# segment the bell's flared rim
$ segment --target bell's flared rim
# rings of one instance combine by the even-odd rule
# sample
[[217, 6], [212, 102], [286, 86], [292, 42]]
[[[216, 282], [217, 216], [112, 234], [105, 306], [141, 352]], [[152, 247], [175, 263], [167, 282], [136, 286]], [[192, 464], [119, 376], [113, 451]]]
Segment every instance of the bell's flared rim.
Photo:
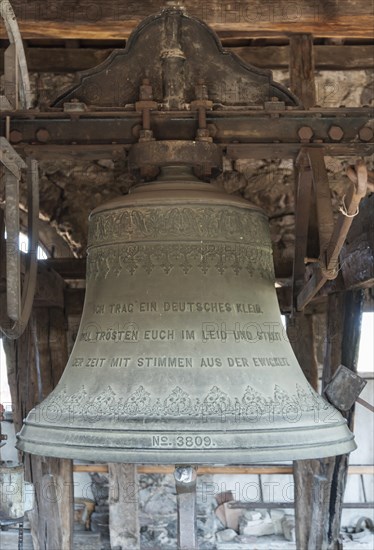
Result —
[[180, 423], [175, 419], [161, 426], [145, 426], [141, 421], [131, 426], [125, 423], [116, 426], [100, 425], [93, 428], [69, 425], [66, 421], [63, 426], [34, 421], [36, 410], [32, 409], [21, 431], [17, 435], [17, 448], [28, 453], [53, 457], [106, 462], [169, 464], [179, 463], [229, 465], [322, 458], [349, 453], [356, 449], [353, 433], [349, 429], [345, 420], [341, 416], [340, 421], [327, 423], [323, 421], [315, 424], [311, 418], [304, 424], [298, 427], [277, 424], [273, 426], [255, 428], [248, 426], [236, 429], [231, 426], [225, 429], [212, 425], [208, 427], [195, 423], [182, 429]]
[[283, 439], [282, 444], [276, 443], [272, 440], [275, 435], [268, 441], [268, 445], [250, 445], [232, 450], [229, 443], [222, 448], [206, 449], [180, 449], [120, 446], [106, 446], [106, 437], [99, 443], [98, 441], [87, 444], [69, 441], [69, 433], [65, 433], [65, 440], [55, 440], [54, 436], [62, 437], [60, 431], [47, 430], [48, 441], [32, 430], [27, 433], [31, 426], [26, 426], [17, 437], [17, 448], [22, 451], [33, 454], [52, 457], [103, 462], [112, 462], [138, 464], [149, 464], [168, 465], [181, 463], [199, 465], [246, 465], [258, 463], [272, 463], [284, 461], [325, 458], [350, 453], [357, 448], [353, 435], [346, 426], [341, 426], [339, 430], [328, 430], [329, 436], [336, 435], [321, 441], [301, 437], [301, 433], [296, 431], [291, 439], [286, 440], [281, 432], [276, 434]]

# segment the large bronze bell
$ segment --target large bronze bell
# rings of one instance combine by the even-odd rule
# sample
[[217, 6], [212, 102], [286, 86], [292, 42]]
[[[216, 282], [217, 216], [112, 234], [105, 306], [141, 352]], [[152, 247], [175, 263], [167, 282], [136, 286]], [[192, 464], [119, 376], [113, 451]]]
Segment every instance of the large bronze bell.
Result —
[[50, 396], [30, 412], [18, 437], [18, 447], [27, 452], [49, 456], [128, 463], [231, 464], [331, 456], [352, 451], [356, 446], [342, 416], [309, 386], [299, 366], [283, 329], [275, 291], [271, 245], [267, 218], [259, 208], [236, 196], [229, 196], [211, 185], [200, 182], [180, 168], [168, 167], [159, 181], [137, 186], [130, 194], [99, 207], [90, 216], [86, 295], [83, 316], [75, 345], [62, 379]]

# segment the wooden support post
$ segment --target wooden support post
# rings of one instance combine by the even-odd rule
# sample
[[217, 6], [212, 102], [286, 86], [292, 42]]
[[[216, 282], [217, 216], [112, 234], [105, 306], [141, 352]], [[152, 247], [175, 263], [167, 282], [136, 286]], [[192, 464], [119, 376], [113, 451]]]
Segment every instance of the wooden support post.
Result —
[[111, 548], [118, 550], [140, 550], [140, 531], [138, 515], [138, 492], [137, 469], [136, 465], [130, 464], [120, 464], [108, 463], [109, 477], [109, 512], [110, 538]]
[[[329, 383], [337, 368], [341, 363], [356, 373], [360, 335], [361, 321], [364, 299], [364, 291], [358, 290], [342, 293], [330, 294], [328, 300], [328, 335], [324, 365], [322, 389]], [[343, 499], [347, 476], [349, 455], [345, 454], [329, 458], [321, 462], [327, 472], [330, 487], [329, 498], [329, 513], [325, 518], [327, 528], [328, 550], [342, 550], [342, 544], [340, 537], [340, 527], [343, 504]], [[353, 431], [354, 417], [354, 406], [342, 415], [346, 417], [349, 428]]]
[[[23, 335], [17, 340], [3, 340], [7, 358], [9, 387], [11, 391], [16, 431], [20, 431], [22, 420], [32, 408], [49, 394], [56, 385], [66, 365], [67, 359], [66, 332], [66, 320], [64, 314], [63, 290], [64, 282], [57, 274], [43, 266], [39, 266], [39, 292], [36, 296], [33, 310], [30, 321]], [[34, 550], [57, 549], [70, 550], [72, 546], [73, 520], [73, 469], [71, 460], [60, 459], [24, 454], [25, 478], [35, 485], [35, 508], [29, 515], [34, 546]]]
[[73, 489], [73, 473], [71, 460], [29, 455], [29, 461], [30, 479], [34, 485], [36, 494], [35, 505], [32, 511], [27, 514], [30, 520], [34, 550], [56, 549], [69, 550], [73, 548], [73, 502], [74, 498]]
[[[309, 550], [308, 543], [310, 533], [312, 529], [312, 515], [313, 489], [314, 477], [319, 471], [319, 460], [299, 460], [294, 462], [295, 504], [296, 530], [296, 541], [298, 550]], [[312, 315], [297, 314], [291, 318], [287, 316], [287, 333], [294, 352], [301, 367], [309, 383], [317, 390], [318, 378], [318, 372], [317, 363], [314, 346], [314, 336]]]
[[311, 523], [313, 527], [309, 533], [308, 550], [327, 550], [327, 535], [325, 521], [325, 517], [328, 512], [328, 498], [326, 498], [328, 493], [328, 478], [324, 475], [316, 474], [313, 478], [313, 499]]
[[302, 102], [307, 110], [316, 104], [315, 77], [315, 69], [313, 43], [313, 36], [310, 34], [293, 34], [290, 38], [290, 87], [292, 91]]
[[312, 315], [297, 314], [291, 317], [287, 315], [287, 334], [294, 352], [306, 378], [311, 386], [317, 391], [318, 387], [318, 368], [315, 348], [314, 343], [315, 338]]
[[[348, 454], [325, 459], [298, 461], [294, 462], [296, 537], [298, 550], [341, 550], [340, 527], [344, 492], [348, 470]], [[323, 377], [323, 388], [329, 383], [339, 365], [343, 364], [355, 372], [357, 359], [364, 294], [361, 290], [328, 295], [328, 319], [326, 348]], [[291, 342], [298, 360], [310, 382], [316, 382], [310, 376], [310, 354], [314, 350], [303, 336], [302, 327], [306, 323], [305, 318], [296, 316], [292, 323], [293, 333], [300, 334], [300, 337]], [[353, 408], [345, 414], [349, 427], [353, 430]], [[310, 332], [310, 342], [313, 342], [313, 336]]]

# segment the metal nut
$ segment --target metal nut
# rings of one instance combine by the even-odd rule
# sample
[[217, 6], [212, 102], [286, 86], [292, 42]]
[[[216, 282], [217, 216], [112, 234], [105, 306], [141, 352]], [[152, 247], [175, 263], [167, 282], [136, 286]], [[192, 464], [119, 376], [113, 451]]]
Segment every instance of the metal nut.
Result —
[[344, 133], [341, 127], [333, 125], [334, 126], [331, 126], [328, 132], [328, 134], [331, 140], [336, 141], [340, 141], [344, 135]]
[[204, 108], [210, 111], [213, 107], [213, 103], [211, 100], [205, 99], [198, 99], [196, 100], [191, 101], [190, 106], [191, 111], [194, 111], [199, 109], [200, 108]]
[[154, 141], [153, 130], [143, 129], [139, 131], [139, 142], [150, 141]]
[[11, 130], [10, 133], [9, 138], [10, 142], [16, 144], [21, 142], [23, 138], [23, 133], [18, 130]]
[[359, 136], [360, 140], [367, 142], [373, 139], [374, 134], [372, 129], [366, 125], [359, 130]]
[[303, 126], [299, 128], [298, 133], [299, 138], [303, 141], [305, 140], [309, 141], [312, 138], [313, 134], [313, 129], [308, 126]]
[[197, 129], [196, 139], [200, 141], [207, 141], [212, 142], [213, 140], [209, 133], [209, 129], [205, 128], [206, 129]]
[[50, 135], [48, 130], [44, 128], [39, 128], [36, 133], [36, 140], [42, 143], [47, 143], [50, 139]]
[[138, 112], [140, 112], [145, 109], [153, 110], [157, 110], [158, 106], [157, 102], [149, 100], [142, 100], [135, 103], [135, 110]]

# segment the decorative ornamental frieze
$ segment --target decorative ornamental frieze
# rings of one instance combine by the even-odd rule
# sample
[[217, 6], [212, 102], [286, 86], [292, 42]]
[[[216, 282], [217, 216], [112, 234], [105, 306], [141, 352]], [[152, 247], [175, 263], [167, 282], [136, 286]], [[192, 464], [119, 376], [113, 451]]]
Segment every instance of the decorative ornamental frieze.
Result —
[[213, 207], [176, 207], [138, 208], [134, 209], [126, 208], [93, 214], [89, 230], [89, 247], [117, 242], [134, 242], [147, 240], [154, 241], [172, 241], [176, 239], [189, 239], [245, 243], [254, 245], [261, 244], [268, 235], [269, 230], [266, 218], [260, 213], [252, 214], [247, 210], [237, 208]]
[[124, 273], [132, 276], [142, 271], [150, 275], [154, 272], [159, 272], [168, 275], [175, 270], [187, 275], [191, 269], [197, 268], [204, 274], [215, 271], [222, 275], [228, 271], [236, 275], [244, 271], [251, 277], [256, 276], [274, 282], [272, 252], [270, 247], [235, 244], [211, 243], [207, 244], [191, 243], [160, 243], [154, 244], [107, 245], [88, 250], [86, 281], [105, 279], [109, 277], [118, 277]]
[[43, 408], [48, 416], [68, 413], [72, 420], [76, 415], [88, 417], [93, 422], [99, 421], [103, 416], [112, 420], [119, 420], [125, 417], [131, 418], [140, 416], [154, 418], [192, 416], [196, 417], [230, 415], [250, 418], [263, 417], [267, 415], [286, 415], [296, 417], [304, 412], [326, 410], [332, 407], [310, 388], [304, 389], [297, 383], [295, 393], [291, 393], [275, 384], [272, 396], [266, 396], [249, 385], [245, 389], [242, 397], [231, 397], [217, 386], [213, 386], [203, 398], [194, 397], [181, 387], [177, 386], [168, 394], [164, 397], [156, 397], [142, 385], [138, 386], [130, 396], [126, 398], [120, 397], [110, 386], [92, 398], [89, 390], [83, 385], [78, 391], [69, 395], [65, 387], [56, 394], [49, 397], [43, 402]]

